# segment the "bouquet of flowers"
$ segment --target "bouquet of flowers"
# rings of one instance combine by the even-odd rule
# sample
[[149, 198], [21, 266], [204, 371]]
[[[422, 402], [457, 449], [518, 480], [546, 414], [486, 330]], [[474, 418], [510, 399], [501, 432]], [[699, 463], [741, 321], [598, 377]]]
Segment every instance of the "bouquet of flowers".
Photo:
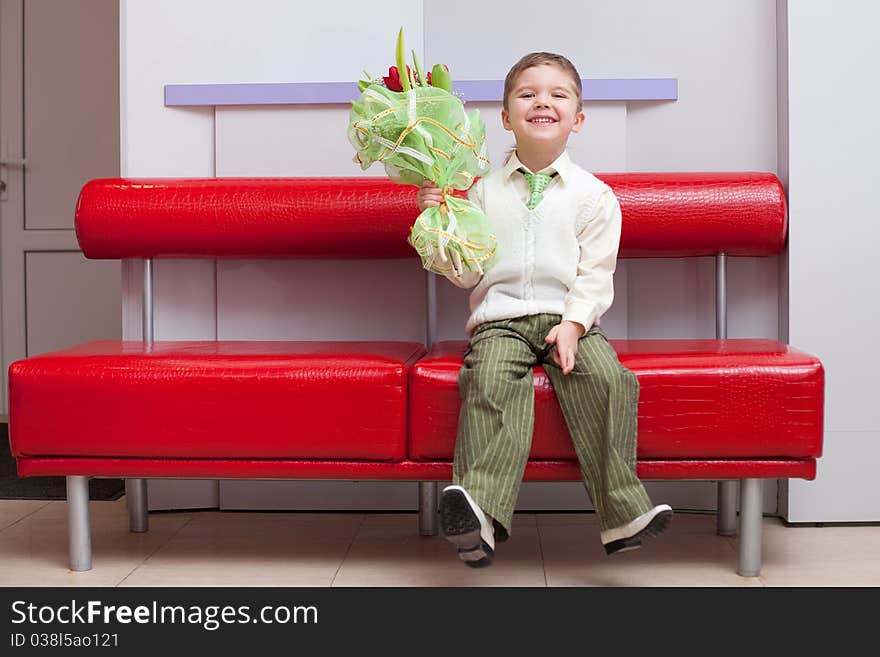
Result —
[[489, 168], [484, 124], [477, 110], [466, 113], [461, 100], [451, 93], [451, 81], [447, 67], [438, 64], [425, 76], [414, 50], [412, 70], [405, 60], [402, 27], [398, 36], [395, 66], [390, 67], [388, 77], [374, 78], [365, 72], [366, 78], [359, 81], [360, 98], [352, 102], [348, 132], [349, 140], [357, 152], [354, 160], [365, 170], [377, 161], [383, 164], [387, 173], [395, 182], [420, 186], [426, 178], [442, 191], [443, 200], [438, 207], [430, 207], [420, 214], [411, 229], [408, 241], [418, 252], [425, 268], [436, 273], [472, 271], [484, 272], [491, 262], [496, 246], [495, 236], [491, 234], [487, 218], [478, 207], [466, 199], [453, 195], [453, 190], [467, 190], [477, 177], [486, 174]]

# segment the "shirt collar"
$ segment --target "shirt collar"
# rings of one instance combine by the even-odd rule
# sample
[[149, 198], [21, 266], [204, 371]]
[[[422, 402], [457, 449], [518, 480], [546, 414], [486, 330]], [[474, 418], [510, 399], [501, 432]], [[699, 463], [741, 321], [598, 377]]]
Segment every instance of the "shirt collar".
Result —
[[[550, 173], [557, 172], [563, 182], [567, 182], [571, 172], [571, 168], [572, 164], [569, 156], [567, 150], [564, 150], [560, 156], [546, 168], [534, 173]], [[514, 150], [503, 168], [503, 179], [507, 180], [513, 172], [521, 168], [528, 170], [519, 160]]]

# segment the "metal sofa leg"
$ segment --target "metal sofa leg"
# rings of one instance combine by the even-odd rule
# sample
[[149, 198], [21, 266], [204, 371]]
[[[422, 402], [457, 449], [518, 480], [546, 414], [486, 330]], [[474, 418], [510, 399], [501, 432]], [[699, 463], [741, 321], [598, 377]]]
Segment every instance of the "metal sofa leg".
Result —
[[719, 481], [717, 488], [717, 534], [723, 536], [732, 536], [736, 535], [737, 514], [737, 480]]
[[761, 563], [761, 549], [762, 515], [763, 498], [762, 489], [763, 480], [755, 478], [742, 479], [740, 485], [740, 505], [739, 554], [738, 573], [742, 576], [752, 577], [760, 575]]
[[437, 535], [438, 531], [437, 502], [438, 500], [438, 486], [437, 482], [419, 482], [419, 534], [425, 536], [432, 536]]
[[70, 569], [74, 571], [87, 571], [92, 569], [90, 526], [88, 476], [67, 476], [66, 480], [68, 512], [69, 548]]
[[138, 533], [147, 532], [149, 527], [148, 514], [147, 485], [147, 480], [142, 478], [125, 479], [126, 500], [130, 524], [130, 531]]

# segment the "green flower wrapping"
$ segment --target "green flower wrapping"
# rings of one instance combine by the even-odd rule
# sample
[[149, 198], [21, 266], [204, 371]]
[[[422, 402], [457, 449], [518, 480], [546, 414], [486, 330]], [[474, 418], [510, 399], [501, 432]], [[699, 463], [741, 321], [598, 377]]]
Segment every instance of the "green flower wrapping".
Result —
[[490, 230], [488, 219], [478, 207], [468, 200], [453, 195], [453, 190], [467, 190], [476, 178], [486, 174], [489, 168], [484, 124], [477, 110], [467, 113], [460, 99], [440, 87], [415, 85], [407, 91], [397, 92], [375, 83], [363, 85], [360, 97], [352, 103], [348, 133], [349, 139], [357, 152], [355, 159], [364, 170], [376, 162], [381, 162], [390, 178], [399, 183], [419, 186], [426, 178], [442, 191], [443, 200], [438, 207], [430, 207], [420, 214], [411, 229], [408, 241], [418, 253], [425, 268], [439, 274], [469, 271], [484, 272], [491, 264], [497, 240]]

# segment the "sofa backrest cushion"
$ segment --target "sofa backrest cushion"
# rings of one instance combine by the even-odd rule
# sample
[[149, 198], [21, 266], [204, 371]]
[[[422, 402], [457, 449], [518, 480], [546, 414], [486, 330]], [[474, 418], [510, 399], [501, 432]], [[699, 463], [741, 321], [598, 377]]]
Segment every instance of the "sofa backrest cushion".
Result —
[[[110, 259], [133, 257], [198, 257], [375, 259], [416, 257], [415, 252], [405, 240], [418, 214], [415, 187], [395, 184], [386, 178], [351, 178], [99, 179], [88, 182], [81, 191], [76, 208], [76, 230], [80, 246], [87, 258]], [[620, 257], [680, 257], [718, 254], [761, 256], [776, 254], [784, 248], [787, 216], [784, 190], [775, 175], [767, 173], [630, 173], [597, 175], [613, 188], [621, 204], [623, 219]]]

